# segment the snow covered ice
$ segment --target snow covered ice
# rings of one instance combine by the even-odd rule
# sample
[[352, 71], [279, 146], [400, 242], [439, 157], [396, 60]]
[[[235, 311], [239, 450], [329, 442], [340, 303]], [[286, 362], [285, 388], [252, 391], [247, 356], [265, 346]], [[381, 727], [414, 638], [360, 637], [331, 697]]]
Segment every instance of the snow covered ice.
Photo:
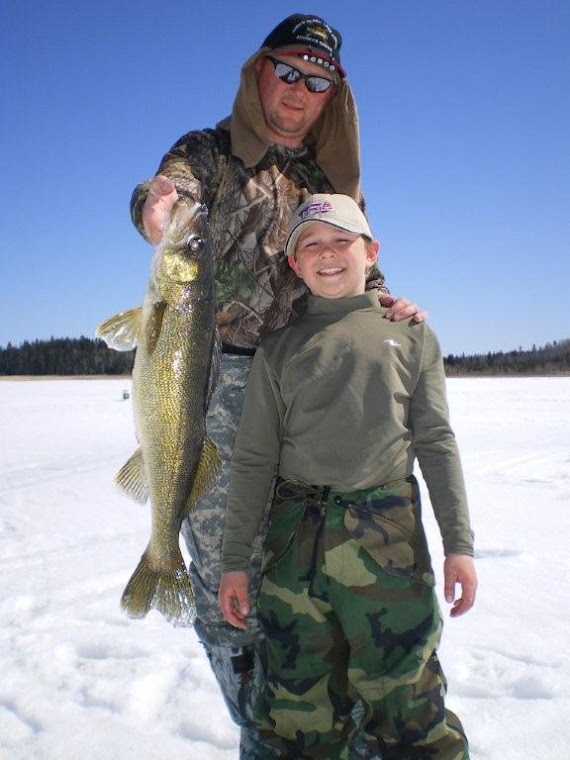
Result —
[[[0, 662], [0, 760], [161, 760], [167, 757], [195, 760], [222, 760], [238, 758], [238, 731], [229, 718], [205, 656], [193, 630], [172, 628], [154, 611], [143, 620], [131, 620], [119, 610], [120, 595], [148, 540], [151, 508], [133, 503], [114, 488], [113, 475], [135, 448], [131, 405], [122, 392], [130, 390], [129, 379], [76, 380], [5, 380], [0, 383]], [[460, 715], [470, 739], [472, 760], [565, 760], [570, 757], [570, 595], [567, 588], [570, 575], [570, 377], [553, 378], [454, 378], [447, 381], [451, 418], [461, 449], [476, 540], [476, 559], [480, 588], [475, 608], [462, 618], [452, 620], [440, 595], [446, 619], [440, 656], [449, 682], [448, 706]], [[442, 558], [439, 537], [424, 488], [424, 514], [441, 595]]]

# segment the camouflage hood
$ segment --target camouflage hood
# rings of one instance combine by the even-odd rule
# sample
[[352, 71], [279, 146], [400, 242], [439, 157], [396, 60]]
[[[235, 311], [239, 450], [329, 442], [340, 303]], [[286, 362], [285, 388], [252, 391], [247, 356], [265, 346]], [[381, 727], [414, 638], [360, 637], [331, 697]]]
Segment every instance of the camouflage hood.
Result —
[[[343, 77], [338, 84], [336, 95], [330, 102], [308, 136], [307, 142], [314, 144], [316, 161], [336, 191], [353, 197], [356, 201], [360, 201], [360, 160], [358, 116], [353, 96], [347, 79]], [[233, 154], [242, 160], [246, 167], [253, 167], [261, 161], [272, 142], [268, 136], [258, 90], [254, 65], [256, 60], [271, 49], [262, 48], [248, 59], [242, 68], [240, 86], [235, 99], [231, 116], [219, 122], [217, 126], [230, 131]]]

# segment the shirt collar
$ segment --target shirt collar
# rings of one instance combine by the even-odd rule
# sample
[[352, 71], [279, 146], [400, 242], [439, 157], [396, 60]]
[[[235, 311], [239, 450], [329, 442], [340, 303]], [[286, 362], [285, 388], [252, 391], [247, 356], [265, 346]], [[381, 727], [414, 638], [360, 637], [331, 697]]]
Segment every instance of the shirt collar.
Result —
[[340, 298], [326, 298], [309, 294], [308, 301], [307, 313], [315, 315], [320, 314], [342, 314], [365, 308], [375, 307], [380, 308], [378, 298], [378, 291], [374, 289], [356, 296]]

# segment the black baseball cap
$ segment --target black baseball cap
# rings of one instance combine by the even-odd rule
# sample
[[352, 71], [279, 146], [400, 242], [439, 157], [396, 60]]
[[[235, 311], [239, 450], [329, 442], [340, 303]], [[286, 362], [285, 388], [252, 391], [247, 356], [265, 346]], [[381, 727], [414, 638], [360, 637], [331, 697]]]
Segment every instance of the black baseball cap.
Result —
[[342, 39], [341, 34], [320, 17], [312, 15], [298, 14], [293, 14], [282, 21], [272, 30], [262, 43], [262, 47], [268, 47], [274, 50], [283, 48], [285, 52], [298, 54], [305, 60], [315, 63], [332, 72], [337, 71], [342, 77], [346, 76], [340, 62], [340, 50]]

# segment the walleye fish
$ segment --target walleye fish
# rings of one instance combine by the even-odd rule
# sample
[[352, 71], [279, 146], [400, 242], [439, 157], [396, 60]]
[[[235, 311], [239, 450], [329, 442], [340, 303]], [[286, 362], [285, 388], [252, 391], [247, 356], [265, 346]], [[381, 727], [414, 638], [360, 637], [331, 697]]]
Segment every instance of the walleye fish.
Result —
[[215, 286], [206, 207], [183, 196], [174, 205], [161, 241], [155, 251], [149, 284], [142, 307], [118, 314], [99, 326], [95, 333], [112, 348], [125, 351], [137, 347], [132, 376], [132, 394], [136, 433], [139, 447], [116, 475], [116, 484], [132, 498], [142, 503], [150, 496], [152, 511], [152, 527], [149, 543], [122, 596], [121, 606], [133, 618], [143, 617], [153, 607], [174, 625], [192, 625], [195, 619], [194, 597], [178, 541], [181, 523], [196, 502], [211, 488], [220, 469], [220, 459], [216, 446], [206, 435], [205, 418], [219, 372], [220, 342], [216, 326]]

